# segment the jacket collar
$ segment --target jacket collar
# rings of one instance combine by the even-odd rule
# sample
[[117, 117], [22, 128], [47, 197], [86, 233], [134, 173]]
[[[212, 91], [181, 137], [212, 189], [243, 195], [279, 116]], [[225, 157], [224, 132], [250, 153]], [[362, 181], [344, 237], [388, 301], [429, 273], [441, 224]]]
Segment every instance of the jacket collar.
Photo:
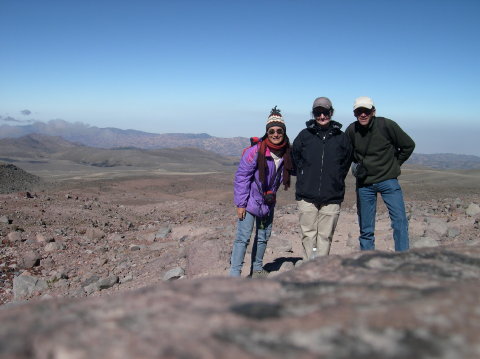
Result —
[[[328, 130], [329, 134], [333, 134], [337, 132], [339, 132], [342, 127], [342, 124], [336, 121], [332, 120], [331, 120], [329, 124]], [[312, 119], [308, 121], [307, 120], [306, 125], [307, 128], [310, 132], [317, 133], [319, 130], [318, 126], [316, 126], [316, 120]]]

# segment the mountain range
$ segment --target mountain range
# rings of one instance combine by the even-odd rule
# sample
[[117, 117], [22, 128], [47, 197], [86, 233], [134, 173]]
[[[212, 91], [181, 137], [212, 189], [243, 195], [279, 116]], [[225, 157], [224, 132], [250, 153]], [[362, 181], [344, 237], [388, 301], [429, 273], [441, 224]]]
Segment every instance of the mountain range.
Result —
[[52, 120], [46, 123], [42, 122], [36, 122], [32, 124], [22, 126], [0, 125], [0, 138], [16, 138], [28, 135], [33, 133], [61, 137], [69, 142], [78, 143], [86, 146], [102, 148], [132, 148], [151, 149], [185, 147], [192, 147], [214, 152], [224, 155], [238, 155], [249, 143], [249, 139], [242, 137], [226, 138], [214, 137], [205, 133], [197, 134], [173, 133], [160, 134], [144, 132], [130, 129], [126, 130], [115, 128], [100, 128], [82, 123], [72, 123], [62, 120]]
[[18, 163], [43, 165], [43, 167], [53, 169], [57, 166], [62, 166], [63, 162], [90, 167], [117, 168], [130, 168], [159, 169], [172, 172], [186, 172], [233, 171], [235, 163], [231, 157], [226, 157], [213, 152], [197, 148], [186, 147], [153, 149], [127, 148], [115, 148], [109, 149], [92, 147], [70, 142], [58, 136], [51, 136], [39, 134], [32, 134], [16, 138], [8, 138], [0, 139], [0, 160], [9, 163]]
[[[169, 156], [178, 157], [178, 153], [192, 152], [188, 148], [202, 149], [205, 158], [207, 152], [212, 152], [223, 157], [220, 161], [224, 166], [228, 161], [225, 156], [239, 157], [243, 149], [249, 145], [249, 139], [244, 137], [225, 138], [211, 136], [205, 133], [196, 134], [180, 133], [173, 133], [159, 134], [128, 129], [124, 130], [116, 128], [101, 128], [81, 123], [72, 123], [62, 120], [52, 120], [46, 123], [40, 122], [22, 126], [13, 126], [5, 124], [0, 127], [0, 157], [4, 158], [10, 156], [15, 152], [15, 157], [22, 153], [24, 158], [28, 154], [34, 158], [51, 153], [58, 157], [61, 151], [63, 156], [94, 165], [103, 166], [131, 165], [135, 163], [150, 164], [152, 160], [151, 155], [155, 156], [153, 163], [157, 163], [159, 152], [144, 151], [151, 150], [183, 148], [178, 151], [162, 151], [161, 156]], [[471, 155], [449, 154], [422, 154], [414, 153], [406, 163], [437, 169], [480, 169], [480, 157]], [[95, 152], [87, 148], [98, 148]], [[57, 138], [48, 140], [52, 136]]]

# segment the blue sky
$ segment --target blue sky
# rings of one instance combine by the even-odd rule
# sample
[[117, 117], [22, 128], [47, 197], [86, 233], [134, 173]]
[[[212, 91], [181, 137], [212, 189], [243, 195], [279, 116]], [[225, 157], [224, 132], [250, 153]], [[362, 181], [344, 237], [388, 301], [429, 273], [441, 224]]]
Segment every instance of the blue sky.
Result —
[[289, 137], [293, 140], [310, 116], [311, 104], [316, 96], [328, 96], [336, 109], [334, 118], [345, 126], [355, 120], [352, 114], [353, 100], [359, 96], [371, 96], [376, 103], [377, 114], [395, 120], [415, 139], [418, 153], [450, 152], [480, 155], [480, 117], [475, 109], [480, 97], [480, 1], [472, 0], [378, 0], [340, 0], [336, 1], [284, 0], [207, 1], [196, 0], [158, 1], [148, 0], [0, 0], [0, 124], [21, 124], [25, 121], [60, 119], [103, 127], [129, 128], [151, 132], [205, 133], [222, 137], [262, 135], [269, 109], [277, 105], [285, 116]]

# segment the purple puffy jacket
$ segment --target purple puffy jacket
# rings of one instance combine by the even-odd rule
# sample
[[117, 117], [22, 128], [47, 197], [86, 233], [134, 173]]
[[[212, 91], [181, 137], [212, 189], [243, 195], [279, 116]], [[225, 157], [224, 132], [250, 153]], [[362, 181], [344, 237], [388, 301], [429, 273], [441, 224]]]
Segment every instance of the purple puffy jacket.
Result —
[[[247, 149], [243, 155], [235, 175], [234, 184], [234, 202], [237, 207], [244, 208], [250, 213], [258, 217], [264, 217], [273, 209], [274, 205], [269, 206], [264, 203], [262, 194], [260, 192], [261, 184], [259, 178], [259, 172], [257, 168], [257, 160], [260, 143]], [[283, 179], [283, 173], [282, 168], [284, 159], [280, 159], [278, 170], [278, 179], [275, 180], [276, 173], [274, 161], [267, 146], [266, 153], [266, 160], [268, 168], [266, 172], [266, 184], [262, 191], [272, 191], [276, 193]]]

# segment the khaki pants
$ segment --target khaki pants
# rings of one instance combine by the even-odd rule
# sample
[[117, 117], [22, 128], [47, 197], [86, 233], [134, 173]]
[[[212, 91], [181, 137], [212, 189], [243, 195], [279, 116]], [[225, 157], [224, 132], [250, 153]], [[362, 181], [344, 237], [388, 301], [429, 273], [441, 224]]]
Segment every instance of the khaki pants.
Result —
[[[340, 212], [340, 204], [331, 204], [320, 206], [301, 200], [297, 202], [299, 210], [299, 220], [302, 233], [302, 243], [304, 250], [304, 260], [312, 259], [316, 256], [324, 256], [329, 254], [334, 232], [337, 224]], [[317, 251], [313, 251], [315, 247]]]

